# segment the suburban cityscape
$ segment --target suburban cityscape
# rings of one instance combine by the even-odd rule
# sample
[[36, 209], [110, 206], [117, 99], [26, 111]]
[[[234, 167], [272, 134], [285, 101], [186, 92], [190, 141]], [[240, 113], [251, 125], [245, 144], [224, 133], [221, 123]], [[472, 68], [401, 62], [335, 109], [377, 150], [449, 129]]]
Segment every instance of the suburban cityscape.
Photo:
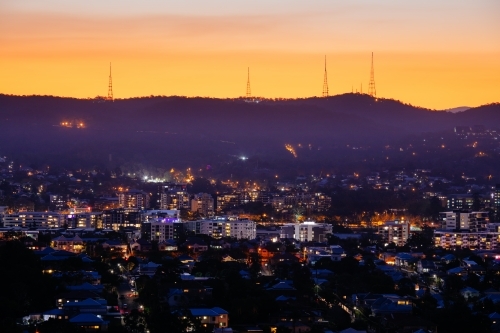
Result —
[[[299, 176], [293, 179], [256, 181], [208, 179], [194, 175], [180, 175], [176, 182], [126, 174], [118, 170], [68, 170], [22, 166], [6, 156], [0, 159], [0, 248], [3, 270], [2, 285], [12, 285], [2, 293], [2, 325], [10, 331], [43, 332], [89, 331], [132, 332], [410, 332], [498, 331], [500, 314], [500, 185], [471, 177], [454, 181], [425, 169], [328, 175]], [[458, 139], [466, 128], [456, 128]]]
[[500, 0], [453, 1], [326, 0], [258, 0], [250, 1], [4, 0], [0, 5], [0, 333], [500, 333]]

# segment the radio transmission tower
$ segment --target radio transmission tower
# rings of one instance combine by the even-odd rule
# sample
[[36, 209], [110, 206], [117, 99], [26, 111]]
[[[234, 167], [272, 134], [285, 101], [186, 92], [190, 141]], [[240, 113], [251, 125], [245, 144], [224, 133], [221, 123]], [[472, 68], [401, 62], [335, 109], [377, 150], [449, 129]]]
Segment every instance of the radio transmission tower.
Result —
[[113, 95], [112, 82], [111, 66], [111, 62], [110, 64], [110, 72], [109, 76], [108, 91], [108, 95], [107, 100], [112, 101], [114, 101]]
[[249, 71], [249, 67], [248, 69], [247, 79], [246, 96], [247, 100], [250, 100], [251, 98], [251, 91], [250, 82]]
[[328, 87], [327, 77], [326, 60], [326, 54], [325, 56], [325, 61], [324, 78], [323, 89], [322, 93], [322, 97], [327, 97], [329, 96]]
[[374, 76], [374, 70], [373, 57], [373, 53], [372, 51], [372, 56], [371, 69], [369, 85], [368, 89], [368, 93], [370, 96], [375, 98], [376, 96], [376, 90]]

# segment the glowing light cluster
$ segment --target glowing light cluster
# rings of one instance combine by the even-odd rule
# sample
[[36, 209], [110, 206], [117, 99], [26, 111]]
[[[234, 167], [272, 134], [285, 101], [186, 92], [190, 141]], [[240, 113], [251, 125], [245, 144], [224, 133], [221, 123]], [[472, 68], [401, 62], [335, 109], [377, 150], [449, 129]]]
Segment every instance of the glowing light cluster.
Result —
[[289, 144], [285, 144], [285, 149], [289, 151], [294, 157], [295, 158], [297, 158], [297, 154], [293, 146]]
[[86, 127], [84, 122], [82, 121], [62, 121], [60, 124], [60, 126], [70, 128], [84, 128]]

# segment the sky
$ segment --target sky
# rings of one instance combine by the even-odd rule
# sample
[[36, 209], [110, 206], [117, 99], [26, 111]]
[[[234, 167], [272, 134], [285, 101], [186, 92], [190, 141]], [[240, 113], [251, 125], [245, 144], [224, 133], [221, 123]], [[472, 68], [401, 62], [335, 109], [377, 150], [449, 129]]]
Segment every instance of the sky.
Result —
[[211, 0], [88, 0], [82, 1], [60, 0], [0, 0], [0, 93], [22, 95], [53, 95], [83, 98], [107, 95], [110, 61], [112, 65], [113, 89], [115, 98], [156, 95], [173, 95], [230, 98], [245, 95], [248, 67], [253, 96], [295, 98], [321, 95], [326, 55], [330, 95], [367, 90], [370, 76], [371, 56], [373, 51], [377, 97], [390, 98], [432, 109], [443, 109], [461, 106], [476, 106], [500, 100], [500, 0], [431, 0], [407, 1], [385, 0]]

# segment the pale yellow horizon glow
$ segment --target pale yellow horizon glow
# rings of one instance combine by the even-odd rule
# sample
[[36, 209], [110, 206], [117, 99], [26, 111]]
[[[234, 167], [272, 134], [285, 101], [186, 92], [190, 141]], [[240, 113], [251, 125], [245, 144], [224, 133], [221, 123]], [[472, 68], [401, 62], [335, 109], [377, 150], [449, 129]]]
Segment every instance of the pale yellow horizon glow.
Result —
[[[155, 1], [148, 1], [151, 7], [134, 14], [130, 12], [114, 14], [90, 8], [77, 15], [68, 6], [43, 11], [28, 0], [21, 0], [32, 7], [0, 4], [0, 68], [3, 78], [0, 82], [0, 93], [20, 95], [51, 95], [84, 98], [107, 95], [109, 61], [113, 67], [113, 90], [116, 98], [157, 95], [199, 96], [221, 98], [233, 98], [245, 95], [247, 67], [250, 67], [252, 95], [270, 98], [298, 98], [322, 95], [324, 60], [326, 54], [330, 96], [368, 88], [371, 52], [375, 53], [375, 75], [377, 95], [432, 109], [443, 109], [461, 106], [476, 106], [499, 101], [500, 79], [500, 24], [492, 11], [500, 8], [497, 2], [488, 1], [466, 6], [447, 1], [445, 6], [424, 0], [425, 5], [389, 5], [389, 1], [353, 1], [354, 5], [331, 5], [327, 1], [316, 0], [317, 8], [308, 10], [296, 1], [289, 11], [265, 7], [246, 13], [230, 6], [231, 12], [187, 13], [187, 7], [165, 8]], [[153, 4], [160, 6], [155, 14]]]

